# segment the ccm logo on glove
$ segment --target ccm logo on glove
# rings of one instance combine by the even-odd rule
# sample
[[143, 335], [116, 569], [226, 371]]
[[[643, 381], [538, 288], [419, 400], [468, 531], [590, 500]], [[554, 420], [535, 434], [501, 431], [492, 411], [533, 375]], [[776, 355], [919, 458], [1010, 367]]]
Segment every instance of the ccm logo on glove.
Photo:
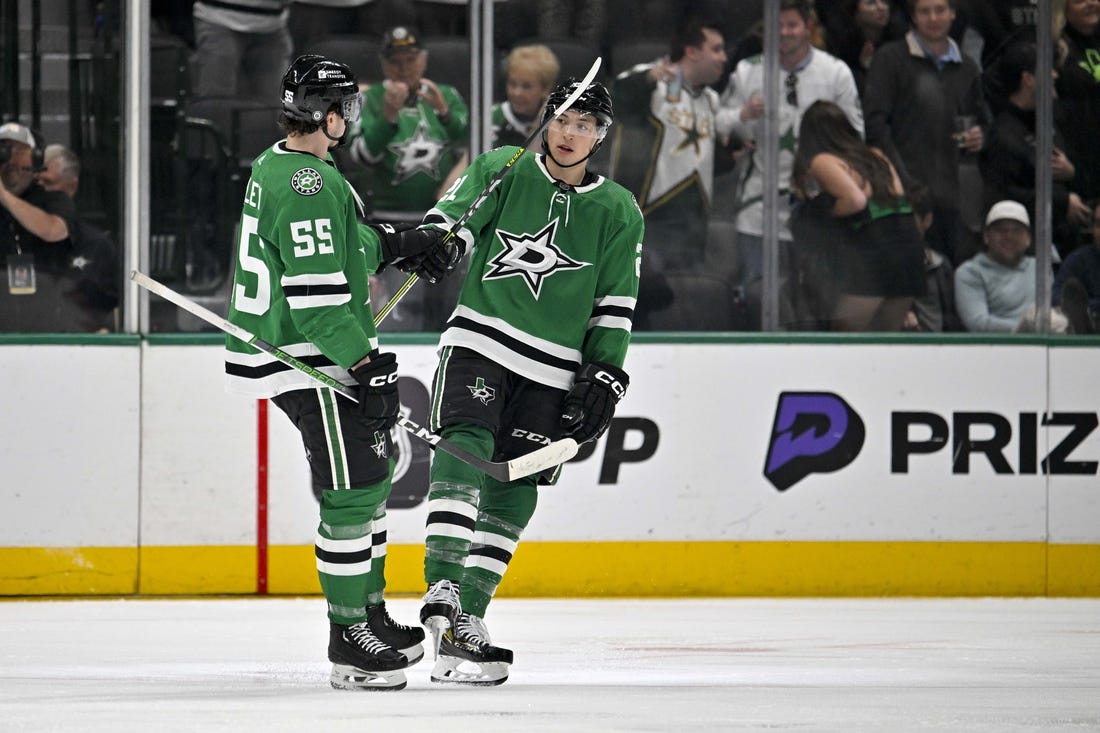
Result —
[[399, 374], [394, 370], [392, 373], [370, 377], [366, 385], [370, 387], [378, 388], [398, 381]]
[[617, 403], [625, 394], [629, 381], [628, 375], [620, 369], [609, 364], [598, 362], [584, 364], [576, 375], [574, 384], [565, 398], [560, 423], [566, 433], [580, 443], [599, 438], [610, 424]]
[[359, 412], [369, 427], [374, 430], [388, 430], [396, 424], [400, 406], [398, 390], [398, 375], [396, 357], [391, 351], [383, 353], [375, 351], [367, 356], [367, 361], [349, 370], [351, 374], [360, 385], [358, 392]]
[[609, 372], [601, 369], [594, 375], [595, 379], [607, 385], [616, 396], [616, 402], [622, 399], [626, 391], [626, 386], [613, 375]]

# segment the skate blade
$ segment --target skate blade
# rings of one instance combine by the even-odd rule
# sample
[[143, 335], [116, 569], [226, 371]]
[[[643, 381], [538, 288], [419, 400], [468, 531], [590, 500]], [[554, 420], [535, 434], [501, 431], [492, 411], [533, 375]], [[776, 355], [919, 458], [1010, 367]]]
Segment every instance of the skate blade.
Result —
[[385, 671], [366, 671], [350, 665], [334, 664], [330, 677], [330, 683], [333, 688], [344, 690], [374, 690], [387, 691], [404, 689], [408, 683], [403, 670]]
[[475, 686], [495, 686], [503, 684], [508, 678], [510, 664], [503, 662], [483, 662], [479, 663], [448, 656], [444, 656], [437, 661], [432, 671], [430, 679], [433, 683]]
[[438, 660], [442, 636], [446, 631], [450, 629], [450, 621], [444, 616], [429, 616], [422, 623], [431, 635], [433, 648], [433, 659]]

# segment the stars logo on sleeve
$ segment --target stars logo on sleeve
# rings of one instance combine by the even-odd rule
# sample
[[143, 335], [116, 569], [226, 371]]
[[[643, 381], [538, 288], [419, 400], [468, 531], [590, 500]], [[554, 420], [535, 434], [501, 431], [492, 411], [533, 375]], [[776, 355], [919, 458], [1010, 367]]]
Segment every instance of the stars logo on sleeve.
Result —
[[323, 186], [323, 179], [316, 169], [307, 167], [299, 170], [293, 175], [291, 182], [292, 188], [299, 193], [306, 196], [310, 196], [319, 192]]
[[398, 185], [418, 173], [423, 173], [434, 179], [440, 179], [439, 167], [443, 152], [446, 147], [445, 143], [430, 136], [427, 122], [421, 118], [414, 134], [404, 140], [390, 144], [386, 147], [397, 157], [394, 167], [394, 174], [392, 185]]
[[559, 221], [555, 218], [536, 234], [515, 234], [497, 229], [497, 236], [504, 248], [488, 262], [490, 269], [481, 279], [488, 280], [515, 277], [522, 278], [537, 301], [544, 281], [549, 277], [559, 272], [580, 269], [592, 264], [574, 260], [565, 255], [553, 241]]

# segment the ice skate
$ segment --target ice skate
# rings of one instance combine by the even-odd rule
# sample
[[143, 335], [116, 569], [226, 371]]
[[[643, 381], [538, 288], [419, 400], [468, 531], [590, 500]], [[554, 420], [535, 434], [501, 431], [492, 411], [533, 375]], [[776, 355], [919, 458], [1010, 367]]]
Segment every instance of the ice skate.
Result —
[[460, 610], [459, 590], [459, 584], [445, 579], [431, 583], [423, 598], [423, 605], [420, 612], [421, 623], [432, 633], [434, 658], [438, 658], [439, 654], [442, 634], [448, 630], [454, 627], [455, 619]]
[[329, 682], [335, 689], [360, 690], [374, 689], [381, 690], [401, 690], [408, 684], [403, 669], [409, 665], [408, 658], [381, 640], [375, 633], [368, 622], [347, 626], [330, 623], [330, 637], [328, 651], [329, 660], [334, 663]]
[[443, 634], [438, 658], [432, 670], [431, 681], [443, 684], [461, 684], [477, 686], [498, 686], [507, 680], [509, 667], [513, 660], [513, 652], [509, 649], [493, 646], [483, 619], [467, 613], [458, 613], [454, 627]]
[[421, 660], [424, 654], [424, 649], [421, 643], [425, 637], [423, 629], [398, 623], [390, 617], [384, 603], [367, 608], [367, 622], [376, 636], [386, 644], [405, 656], [410, 666]]

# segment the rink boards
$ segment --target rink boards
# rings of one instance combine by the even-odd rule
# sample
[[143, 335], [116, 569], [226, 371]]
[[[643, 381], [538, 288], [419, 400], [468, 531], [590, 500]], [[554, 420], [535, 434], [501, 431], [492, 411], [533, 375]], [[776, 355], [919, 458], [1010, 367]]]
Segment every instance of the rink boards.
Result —
[[[606, 437], [567, 466], [558, 485], [546, 489], [500, 594], [565, 596], [798, 595], [1100, 595], [1100, 391], [1100, 349], [1058, 340], [887, 341], [786, 343], [761, 337], [728, 340], [636, 343], [626, 366], [633, 382]], [[258, 402], [223, 393], [220, 348], [206, 336], [0, 342], [4, 487], [0, 517], [0, 594], [98, 594], [317, 593], [312, 544], [317, 510], [298, 436], [274, 406], [264, 418]], [[388, 518], [390, 593], [420, 592], [428, 452], [400, 434], [401, 456]], [[397, 343], [403, 403], [417, 422], [425, 423], [435, 349], [426, 343]], [[258, 438], [268, 435], [265, 463]]]

